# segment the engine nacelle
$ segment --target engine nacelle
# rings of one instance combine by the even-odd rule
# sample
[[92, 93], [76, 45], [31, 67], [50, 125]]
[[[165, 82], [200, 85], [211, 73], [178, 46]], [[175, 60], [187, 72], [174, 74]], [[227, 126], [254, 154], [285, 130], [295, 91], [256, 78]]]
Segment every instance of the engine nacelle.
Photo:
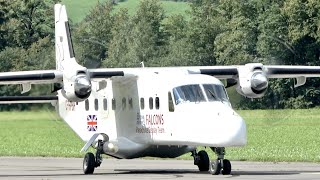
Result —
[[264, 71], [263, 70], [263, 65], [260, 63], [251, 63], [246, 65], [238, 68], [238, 73], [239, 77], [236, 89], [238, 93], [249, 98], [259, 98], [263, 96], [264, 96], [268, 86], [268, 80], [266, 75]]
[[63, 96], [70, 101], [75, 102], [80, 102], [85, 100], [90, 96], [92, 89], [91, 81], [89, 75], [88, 75], [84, 72], [78, 72], [77, 75], [72, 77], [71, 80], [64, 80], [63, 87], [61, 91]]

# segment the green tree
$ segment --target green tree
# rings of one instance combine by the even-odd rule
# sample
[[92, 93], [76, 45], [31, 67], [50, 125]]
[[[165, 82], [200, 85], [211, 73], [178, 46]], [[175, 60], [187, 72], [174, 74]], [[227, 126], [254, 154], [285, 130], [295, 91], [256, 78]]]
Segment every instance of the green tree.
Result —
[[191, 5], [192, 9], [190, 13], [191, 17], [189, 25], [188, 39], [188, 43], [192, 44], [193, 48], [192, 48], [194, 56], [194, 64], [201, 65], [216, 65], [216, 58], [214, 54], [215, 47], [214, 43], [217, 36], [222, 31], [222, 27], [225, 21], [225, 17], [221, 16], [218, 6], [220, 1], [216, 0], [197, 0]]
[[[259, 32], [257, 44], [257, 54], [259, 62], [263, 62], [265, 64], [286, 64], [309, 65], [319, 65], [319, 38], [318, 34], [319, 20], [319, 5], [311, 0], [306, 1], [294, 0], [285, 0], [283, 1], [273, 1], [263, 4], [263, 9], [260, 11], [258, 19], [258, 28]], [[316, 106], [320, 104], [318, 98], [315, 98], [319, 92], [315, 90], [320, 88], [319, 81], [318, 79], [309, 79], [305, 85], [296, 89], [293, 86], [294, 81], [291, 79], [279, 79], [277, 80], [272, 80], [269, 84], [270, 88], [263, 99], [253, 101], [243, 100], [242, 104], [251, 108], [304, 108]]]
[[[14, 0], [10, 1], [0, 1], [0, 43], [1, 41], [0, 50], [0, 58], [1, 70], [2, 72], [13, 71], [30, 70], [52, 68], [54, 64], [54, 45], [53, 41], [54, 29], [54, 25], [53, 6], [56, 0]], [[14, 95], [20, 95], [21, 89], [19, 85], [2, 85], [0, 88], [0, 93], [7, 96]], [[5, 105], [1, 106], [1, 109], [20, 109], [18, 110], [28, 109], [32, 106], [23, 104], [16, 104], [12, 105]], [[45, 90], [42, 88], [33, 88], [31, 93], [46, 94], [51, 91]]]
[[128, 10], [126, 9], [122, 9], [114, 15], [114, 24], [111, 31], [112, 35], [112, 41], [111, 39], [108, 49], [109, 47], [109, 54], [108, 59], [103, 60], [103, 66], [106, 67], [131, 67], [136, 65], [134, 64], [129, 64], [132, 63], [131, 59], [128, 55], [130, 32], [131, 34], [131, 29], [130, 18], [128, 14]]
[[257, 35], [257, 25], [256, 18], [257, 10], [255, 4], [251, 1], [241, 0], [243, 1], [222, 0], [218, 6], [220, 14], [220, 16], [227, 17], [224, 19], [225, 23], [220, 25], [224, 30], [219, 34], [217, 36], [214, 43], [215, 47], [215, 55], [217, 59], [217, 63], [226, 65], [229, 64], [244, 64], [252, 61], [256, 54], [256, 48], [255, 50]]
[[132, 64], [139, 65], [140, 62], [144, 62], [146, 66], [157, 66], [161, 65], [161, 61], [160, 63], [158, 58], [162, 56], [161, 49], [164, 43], [164, 38], [163, 33], [160, 27], [162, 22], [164, 18], [164, 11], [159, 0], [144, 0], [140, 2], [138, 9], [136, 13], [132, 19], [132, 30], [130, 35], [129, 44], [129, 49], [128, 53], [132, 60]]
[[6, 46], [7, 42], [6, 37], [7, 39], [8, 32], [6, 30], [6, 24], [9, 19], [8, 16], [8, 2], [4, 0], [0, 0], [0, 52]]
[[164, 31], [166, 35], [167, 41], [166, 49], [167, 53], [161, 60], [162, 66], [182, 66], [193, 65], [193, 56], [194, 58], [193, 50], [193, 46], [188, 41], [188, 21], [181, 15], [174, 15], [167, 18], [166, 22], [163, 27]]
[[114, 27], [112, 31], [113, 38], [110, 44], [110, 56], [105, 59], [104, 64], [105, 67], [134, 67], [139, 66], [140, 63], [143, 62], [148, 66], [158, 66], [162, 63], [158, 61], [162, 55], [162, 49], [164, 45], [164, 35], [161, 29], [161, 24], [164, 18], [164, 11], [159, 0], [144, 0], [140, 2], [138, 9], [136, 13], [133, 17], [129, 18], [126, 10], [122, 10], [113, 17], [119, 22], [115, 22]]
[[50, 38], [53, 38], [54, 32], [54, 17], [52, 12], [54, 3], [58, 0], [12, 0], [7, 4], [9, 9], [8, 13], [9, 21], [7, 22], [8, 40], [8, 45], [12, 47], [18, 47], [27, 48], [31, 46], [31, 44], [45, 37], [50, 36]]
[[108, 48], [110, 40], [112, 39], [112, 35], [111, 30], [113, 26], [114, 22], [112, 13], [113, 7], [112, 2], [108, 2], [102, 3], [99, 2], [96, 7], [94, 7], [81, 23], [76, 27], [75, 35], [76, 53], [80, 53], [76, 55], [80, 63], [87, 67], [92, 68], [96, 68], [101, 66], [102, 61], [108, 57], [109, 52]]

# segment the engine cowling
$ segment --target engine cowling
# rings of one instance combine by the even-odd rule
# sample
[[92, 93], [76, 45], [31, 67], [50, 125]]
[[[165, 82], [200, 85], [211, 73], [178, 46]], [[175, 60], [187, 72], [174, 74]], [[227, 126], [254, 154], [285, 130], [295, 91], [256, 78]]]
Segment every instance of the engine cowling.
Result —
[[80, 102], [85, 100], [90, 96], [92, 89], [91, 81], [89, 76], [86, 73], [80, 72], [70, 80], [65, 82], [64, 80], [62, 91], [61, 91], [63, 96], [70, 101], [75, 102]]
[[239, 77], [236, 89], [238, 93], [249, 98], [259, 98], [263, 96], [264, 96], [268, 86], [268, 80], [266, 75], [264, 71], [263, 70], [263, 65], [259, 63], [253, 63], [251, 64], [247, 64], [244, 66], [238, 68], [238, 71]]

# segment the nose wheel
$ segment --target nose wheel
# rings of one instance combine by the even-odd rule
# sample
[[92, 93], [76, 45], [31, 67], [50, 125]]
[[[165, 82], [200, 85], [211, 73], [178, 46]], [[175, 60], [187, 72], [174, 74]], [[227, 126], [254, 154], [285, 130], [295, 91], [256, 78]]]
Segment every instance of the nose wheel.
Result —
[[210, 162], [209, 168], [209, 172], [213, 175], [217, 175], [221, 173], [221, 174], [226, 175], [232, 174], [231, 173], [231, 171], [232, 167], [230, 161], [226, 159], [224, 159], [225, 152], [225, 148], [223, 147], [211, 147], [212, 151], [214, 151], [218, 158], [215, 160]]
[[218, 159], [210, 162], [209, 171], [212, 175], [219, 175], [220, 173], [224, 175], [228, 175], [231, 174], [231, 164], [229, 160], [225, 159], [221, 160]]
[[90, 152], [86, 153], [86, 154], [83, 161], [83, 170], [84, 174], [93, 174], [95, 168], [100, 166], [102, 162], [102, 155], [101, 157], [103, 146], [103, 141], [101, 140], [99, 140], [96, 152], [96, 156], [92, 153]]
[[86, 153], [86, 154], [83, 161], [83, 170], [84, 174], [93, 174], [95, 167], [95, 158], [93, 153], [89, 152], [90, 153]]

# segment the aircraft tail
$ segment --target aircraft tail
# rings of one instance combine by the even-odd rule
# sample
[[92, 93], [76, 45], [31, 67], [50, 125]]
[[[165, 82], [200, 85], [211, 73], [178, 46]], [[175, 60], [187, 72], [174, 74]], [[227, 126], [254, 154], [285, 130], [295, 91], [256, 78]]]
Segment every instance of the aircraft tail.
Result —
[[69, 24], [66, 9], [64, 5], [59, 4], [55, 4], [54, 8], [55, 14], [55, 37], [56, 59], [56, 69], [62, 71], [70, 69], [70, 68], [73, 69], [78, 66], [82, 67], [76, 61], [72, 42]]

